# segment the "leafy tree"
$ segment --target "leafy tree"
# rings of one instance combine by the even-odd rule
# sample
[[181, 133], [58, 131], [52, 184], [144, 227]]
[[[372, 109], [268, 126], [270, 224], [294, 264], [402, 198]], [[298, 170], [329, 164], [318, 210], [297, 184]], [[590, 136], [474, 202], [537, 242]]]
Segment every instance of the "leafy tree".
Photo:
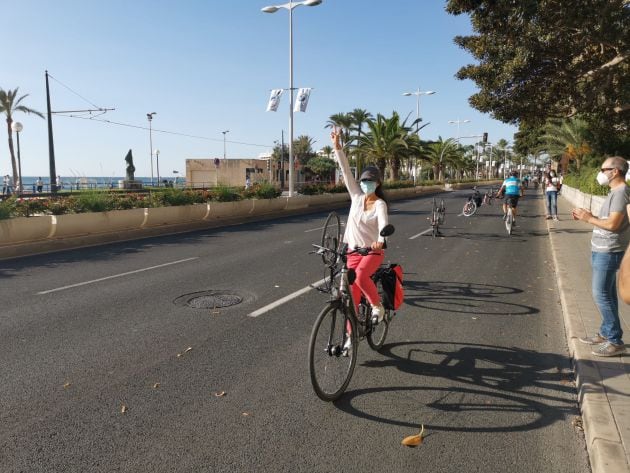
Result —
[[481, 90], [468, 99], [472, 106], [481, 111], [490, 113], [499, 120], [511, 123], [522, 121], [541, 124], [547, 117], [569, 117], [578, 114], [592, 114], [609, 124], [627, 132], [630, 115], [630, 9], [627, 0], [532, 0], [510, 1], [482, 0], [448, 0], [447, 11], [454, 15], [469, 14], [476, 35], [455, 37], [455, 42], [474, 56], [480, 62], [460, 68], [456, 78], [473, 80]]
[[[348, 113], [352, 121], [353, 127], [357, 132], [357, 141], [361, 138], [363, 126], [368, 120], [374, 119], [373, 118], [372, 114], [367, 111], [367, 110], [356, 108], [353, 111]], [[355, 154], [357, 170], [360, 171], [363, 166], [363, 163], [360, 150], [358, 148]]]
[[328, 159], [331, 159], [331, 156], [334, 150], [333, 150], [332, 146], [328, 145], [326, 145], [322, 147], [321, 151], [324, 155], [325, 154]]
[[303, 165], [307, 165], [310, 159], [315, 156], [312, 146], [315, 142], [313, 138], [306, 135], [301, 135], [293, 141], [293, 150], [294, 158]]
[[328, 178], [335, 172], [336, 166], [335, 162], [332, 159], [320, 156], [317, 156], [310, 159], [308, 163], [307, 167], [313, 174]]
[[440, 135], [437, 141], [429, 144], [427, 148], [426, 155], [433, 169], [434, 179], [443, 180], [443, 170], [446, 163], [453, 162], [459, 157], [457, 140], [450, 138], [444, 141]]
[[[11, 126], [13, 122], [13, 115], [17, 112], [36, 115], [42, 118], [45, 118], [43, 114], [20, 103], [29, 95], [27, 94], [22, 96], [16, 100], [19, 88], [6, 91], [0, 88], [0, 113], [4, 113], [6, 117], [8, 137], [8, 142], [11, 159], [13, 179], [14, 184], [18, 182], [18, 173], [13, 142], [13, 132]], [[24, 184], [20, 183], [21, 187]]]

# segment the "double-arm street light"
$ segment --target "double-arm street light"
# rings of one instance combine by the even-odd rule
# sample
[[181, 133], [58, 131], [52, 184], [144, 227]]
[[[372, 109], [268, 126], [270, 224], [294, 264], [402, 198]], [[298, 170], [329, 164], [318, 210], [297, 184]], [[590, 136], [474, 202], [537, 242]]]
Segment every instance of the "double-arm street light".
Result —
[[415, 95], [416, 97], [417, 104], [416, 111], [417, 111], [416, 116], [417, 121], [416, 126], [416, 132], [419, 134], [420, 108], [420, 96], [423, 95], [432, 95], [436, 93], [435, 91], [422, 91], [418, 88], [416, 91], [412, 92], [406, 92], [401, 95], [406, 96], [410, 96]]
[[22, 179], [21, 159], [20, 148], [20, 133], [23, 129], [22, 123], [18, 122], [11, 122], [11, 129], [16, 133], [17, 139], [17, 149], [18, 171], [18, 175], [19, 185], [18, 196], [22, 193], [24, 186]]
[[221, 132], [223, 135], [223, 145], [224, 143], [223, 157], [224, 161], [226, 158], [226, 134], [229, 133], [230, 130], [225, 130]]
[[158, 113], [156, 112], [146, 113], [149, 124], [149, 128], [150, 148], [150, 152], [151, 174], [151, 186], [155, 185], [154, 184], [153, 163], [153, 156], [152, 135], [152, 122], [153, 116]]
[[451, 124], [457, 124], [457, 136], [458, 140], [460, 136], [460, 124], [465, 123], [469, 123], [472, 121], [467, 119], [463, 120], [460, 120], [459, 118], [456, 120], [449, 120], [448, 123]]
[[274, 13], [281, 9], [286, 9], [289, 13], [289, 92], [290, 96], [289, 107], [290, 114], [289, 131], [289, 196], [294, 196], [294, 168], [293, 145], [293, 140], [294, 136], [293, 131], [293, 102], [294, 98], [293, 94], [294, 90], [293, 81], [293, 9], [303, 5], [306, 6], [316, 6], [322, 3], [322, 0], [307, 0], [299, 2], [290, 2], [280, 5], [267, 6], [261, 9], [266, 13]]

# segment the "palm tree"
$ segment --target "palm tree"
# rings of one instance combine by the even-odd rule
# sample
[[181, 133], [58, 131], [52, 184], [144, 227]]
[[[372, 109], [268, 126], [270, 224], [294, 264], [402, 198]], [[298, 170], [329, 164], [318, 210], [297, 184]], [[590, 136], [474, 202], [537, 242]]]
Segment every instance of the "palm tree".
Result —
[[591, 147], [589, 144], [588, 123], [579, 117], [566, 120], [560, 121], [551, 121], [547, 122], [544, 128], [544, 134], [540, 139], [544, 142], [543, 147], [551, 157], [562, 160], [565, 169], [569, 162], [575, 161], [576, 167], [578, 171], [585, 156], [591, 153]]
[[[363, 109], [355, 108], [352, 112], [348, 113], [351, 119], [357, 133], [357, 143], [360, 138], [362, 134], [362, 128], [365, 123], [369, 120], [373, 119], [372, 114], [367, 111]], [[358, 171], [362, 168], [363, 164], [360, 151], [357, 148], [356, 159], [356, 163]]]
[[[13, 182], [17, 184], [18, 178], [18, 174], [12, 135], [13, 134], [12, 127], [14, 113], [19, 112], [30, 114], [34, 114], [44, 119], [44, 114], [20, 104], [29, 95], [27, 94], [22, 96], [16, 100], [16, 97], [19, 89], [5, 91], [0, 87], [0, 113], [4, 113], [6, 116], [9, 148], [11, 159], [13, 178]], [[24, 186], [21, 182], [20, 186]]]
[[458, 145], [455, 139], [450, 138], [445, 141], [440, 136], [437, 142], [432, 143], [428, 146], [426, 155], [433, 168], [434, 179], [443, 180], [443, 168], [445, 163], [454, 163], [459, 157]]
[[345, 149], [348, 144], [350, 140], [350, 130], [353, 124], [353, 121], [350, 114], [344, 113], [337, 113], [330, 116], [325, 127], [327, 128], [331, 128], [335, 126], [341, 128], [341, 146]]
[[408, 150], [409, 146], [405, 139], [408, 134], [409, 130], [400, 124], [399, 117], [397, 113], [393, 111], [392, 118], [387, 118], [381, 114], [377, 115], [376, 120], [367, 120], [369, 130], [366, 134], [362, 135], [358, 141], [358, 145], [362, 154], [366, 156], [376, 164], [380, 171], [381, 175], [385, 176], [385, 168], [389, 165], [392, 172], [390, 177], [394, 180], [398, 179], [398, 175], [400, 167], [400, 161]]
[[332, 146], [328, 145], [326, 145], [322, 147], [321, 152], [326, 155], [327, 159], [331, 159], [331, 154], [333, 153], [333, 149]]

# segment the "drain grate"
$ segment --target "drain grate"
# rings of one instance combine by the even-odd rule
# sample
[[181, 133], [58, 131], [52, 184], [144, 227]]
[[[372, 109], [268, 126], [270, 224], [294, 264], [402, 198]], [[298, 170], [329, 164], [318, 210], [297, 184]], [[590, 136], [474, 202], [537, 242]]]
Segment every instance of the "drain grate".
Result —
[[242, 302], [243, 298], [237, 294], [221, 291], [203, 291], [182, 296], [178, 298], [173, 302], [177, 305], [184, 305], [196, 309], [212, 309], [230, 307], [238, 304]]

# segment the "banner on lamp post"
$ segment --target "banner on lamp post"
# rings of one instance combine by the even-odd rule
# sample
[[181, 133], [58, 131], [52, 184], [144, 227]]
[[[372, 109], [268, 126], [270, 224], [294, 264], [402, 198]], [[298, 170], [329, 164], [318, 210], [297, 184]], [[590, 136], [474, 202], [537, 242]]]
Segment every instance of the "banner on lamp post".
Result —
[[271, 111], [276, 112], [278, 108], [280, 102], [280, 98], [282, 94], [283, 90], [284, 89], [273, 89], [271, 91], [266, 111]]
[[294, 112], [305, 112], [307, 107], [309, 98], [310, 96], [311, 88], [299, 88], [296, 100], [294, 107]]

